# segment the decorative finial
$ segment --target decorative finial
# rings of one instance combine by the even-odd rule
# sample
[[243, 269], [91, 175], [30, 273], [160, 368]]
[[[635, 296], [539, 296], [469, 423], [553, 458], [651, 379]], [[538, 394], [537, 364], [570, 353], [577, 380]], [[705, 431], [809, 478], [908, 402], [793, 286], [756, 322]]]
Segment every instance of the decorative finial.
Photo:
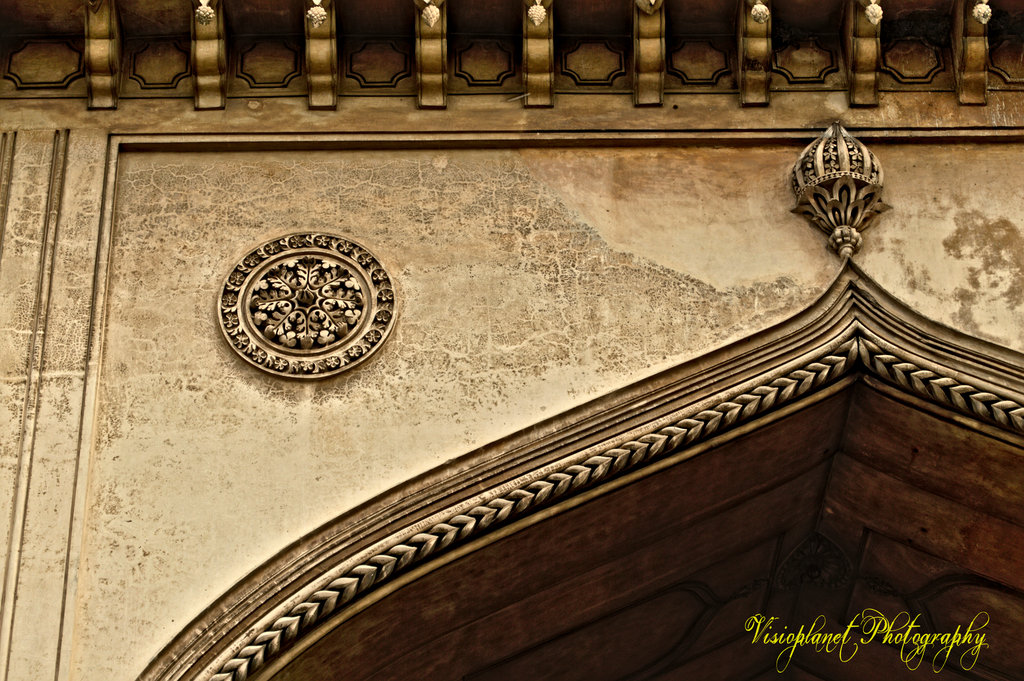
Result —
[[988, 4], [988, 0], [978, 0], [972, 11], [973, 18], [981, 24], [984, 25], [988, 23], [992, 16], [992, 9]]
[[870, 4], [865, 9], [866, 16], [871, 24], [878, 25], [881, 21], [883, 17], [883, 10], [879, 4], [879, 0], [870, 0]]
[[426, 23], [428, 27], [433, 27], [440, 18], [441, 14], [440, 10], [436, 6], [432, 4], [432, 0], [424, 0], [426, 5], [421, 12], [422, 19]]
[[542, 4], [542, 0], [535, 0], [535, 4], [528, 9], [527, 14], [531, 22], [536, 26], [540, 26], [545, 20], [547, 16], [547, 12]]
[[797, 199], [797, 205], [793, 212], [804, 215], [816, 226], [829, 236], [829, 245], [845, 260], [858, 251], [862, 241], [861, 233], [870, 226], [876, 216], [891, 207], [881, 202], [883, 172], [880, 163], [871, 151], [837, 122], [805, 149], [792, 169], [792, 188]]
[[213, 8], [209, 7], [210, 0], [200, 0], [200, 5], [196, 10], [195, 15], [197, 23], [204, 25], [210, 25], [216, 18], [216, 13]]
[[763, 2], [763, 0], [755, 0], [755, 3], [751, 9], [751, 15], [754, 21], [760, 24], [763, 24], [767, 22], [770, 16], [770, 10]]
[[323, 24], [327, 20], [328, 15], [325, 9], [321, 6], [322, 0], [313, 0], [313, 5], [307, 12], [307, 16], [313, 28], [317, 28]]

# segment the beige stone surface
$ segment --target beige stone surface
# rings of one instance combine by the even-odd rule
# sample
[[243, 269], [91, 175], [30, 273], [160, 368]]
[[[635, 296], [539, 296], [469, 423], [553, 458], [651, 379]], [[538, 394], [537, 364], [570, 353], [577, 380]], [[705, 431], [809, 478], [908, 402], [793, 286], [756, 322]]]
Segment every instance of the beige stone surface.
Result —
[[969, 334], [1024, 352], [1024, 206], [1019, 202], [1024, 173], [1020, 164], [1024, 145], [963, 144], [937, 145], [878, 145], [874, 148], [885, 169], [885, 198], [895, 208], [881, 217], [877, 225], [866, 232], [864, 250], [855, 258], [877, 281], [920, 313]]
[[[747, 149], [586, 150], [209, 153], [125, 153], [120, 159], [95, 447], [90, 478], [72, 679], [130, 679], [200, 609], [290, 541], [380, 492], [473, 448], [786, 317], [815, 299], [839, 269], [819, 238], [777, 201], [791, 149], [783, 147], [760, 151], [755, 162], [767, 168], [737, 187], [736, 173], [750, 163]], [[351, 373], [319, 383], [299, 384], [263, 375], [237, 358], [221, 336], [214, 313], [219, 287], [236, 260], [263, 240], [300, 229], [345, 233], [369, 246], [394, 275], [401, 298], [397, 331], [371, 362]], [[785, 222], [786, 239], [765, 239], [770, 222]], [[754, 249], [766, 257], [748, 268], [735, 254]], [[731, 206], [739, 189], [743, 206]]]
[[14, 138], [6, 210], [0, 213], [0, 273], [0, 492], [3, 502], [0, 518], [0, 541], [4, 554], [0, 607], [0, 659], [6, 659], [11, 639], [13, 615], [17, 601], [17, 586], [27, 493], [26, 483], [31, 472], [31, 453], [37, 421], [38, 385], [38, 349], [42, 340], [39, 326], [40, 300], [47, 278], [43, 261], [46, 237], [46, 212], [55, 139], [54, 130], [44, 131], [21, 131]]
[[[17, 577], [17, 607], [13, 613], [13, 635], [7, 673], [10, 679], [52, 678], [59, 659], [62, 627], [71, 627], [78, 551], [71, 535], [78, 519], [72, 518], [77, 486], [88, 471], [78, 469], [86, 356], [89, 338], [96, 240], [103, 186], [106, 135], [100, 131], [76, 131], [68, 138], [63, 184], [55, 186], [53, 221], [57, 221], [54, 246], [49, 255], [51, 278], [48, 289], [44, 331], [30, 477], [26, 477], [27, 487], [24, 528]], [[70, 612], [65, 611], [65, 603], [71, 603]]]
[[[19, 590], [19, 606], [3, 610], [11, 640], [9, 678], [36, 678], [66, 664], [72, 680], [133, 680], [151, 657], [209, 603], [286, 544], [374, 495], [490, 441], [781, 320], [816, 299], [840, 268], [821, 234], [793, 214], [787, 174], [804, 141], [737, 146], [387, 151], [131, 151], [120, 153], [111, 223], [100, 220], [106, 131], [72, 131], [53, 265], [41, 375], [33, 388], [27, 365], [35, 322], [54, 131], [21, 131], [2, 255], [4, 418], [0, 423], [8, 517], [23, 534], [8, 581]], [[892, 293], [929, 317], [999, 344], [1024, 350], [1022, 219], [1013, 190], [1019, 144], [871, 144], [886, 169], [886, 200], [895, 207], [868, 231], [856, 261]], [[299, 384], [263, 375], [237, 358], [216, 327], [216, 293], [235, 260], [268, 238], [304, 229], [347, 234], [371, 248], [396, 279], [401, 300], [397, 330], [375, 358], [353, 372], [318, 383]], [[31, 477], [16, 490], [23, 410], [28, 405], [37, 422]], [[100, 290], [105, 310], [91, 310], [98, 229], [112, 229], [109, 256], [101, 250]], [[90, 322], [99, 314], [104, 340], [85, 388]]]

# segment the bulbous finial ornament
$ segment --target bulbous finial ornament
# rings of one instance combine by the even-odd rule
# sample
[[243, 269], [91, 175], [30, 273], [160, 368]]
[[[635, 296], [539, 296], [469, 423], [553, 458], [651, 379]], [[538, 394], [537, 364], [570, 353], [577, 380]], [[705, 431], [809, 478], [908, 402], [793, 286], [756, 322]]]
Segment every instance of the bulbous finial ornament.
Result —
[[770, 16], [770, 10], [761, 0], [757, 0], [751, 9], [751, 15], [754, 21], [760, 24], [763, 24], [767, 22]]
[[209, 6], [209, 0], [200, 0], [201, 4], [196, 10], [195, 15], [197, 23], [204, 25], [210, 25], [216, 18], [216, 14], [214, 9]]
[[322, 0], [313, 0], [313, 5], [307, 12], [307, 16], [313, 28], [317, 28], [325, 23], [328, 18], [328, 15], [325, 9], [321, 6]]
[[883, 17], [883, 11], [881, 7], [878, 3], [879, 0], [870, 0], [870, 4], [865, 9], [866, 16], [871, 24], [878, 25], [881, 21]]
[[988, 4], [988, 0], [978, 0], [972, 11], [973, 18], [981, 24], [987, 24], [992, 16], [992, 9]]
[[547, 16], [547, 12], [542, 4], [542, 0], [535, 0], [535, 4], [529, 7], [527, 14], [531, 22], [536, 26], [540, 26], [545, 20]]
[[820, 137], [805, 148], [792, 170], [792, 188], [797, 200], [797, 205], [793, 212], [806, 217], [829, 237], [829, 244], [843, 259], [847, 259], [859, 250], [862, 242], [861, 232], [869, 227], [877, 215], [889, 209], [881, 200], [883, 173], [880, 163], [871, 151], [836, 122]]

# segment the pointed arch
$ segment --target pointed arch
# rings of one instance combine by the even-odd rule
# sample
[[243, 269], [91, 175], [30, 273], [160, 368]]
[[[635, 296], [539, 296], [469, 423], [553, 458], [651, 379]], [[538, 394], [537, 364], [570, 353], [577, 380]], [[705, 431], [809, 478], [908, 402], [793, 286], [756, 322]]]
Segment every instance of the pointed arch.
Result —
[[790, 320], [727, 347], [654, 376], [478, 450], [350, 512], [286, 549], [221, 598], [166, 647], [142, 675], [141, 681], [243, 681], [254, 676], [268, 678], [286, 662], [362, 610], [398, 588], [488, 543], [642, 476], [650, 475], [702, 452], [723, 438], [749, 431], [859, 381], [868, 379], [945, 411], [963, 423], [977, 424], [1024, 448], [1024, 357], [1015, 352], [965, 335], [921, 317], [884, 291], [856, 266], [849, 262], [828, 291], [813, 305]]

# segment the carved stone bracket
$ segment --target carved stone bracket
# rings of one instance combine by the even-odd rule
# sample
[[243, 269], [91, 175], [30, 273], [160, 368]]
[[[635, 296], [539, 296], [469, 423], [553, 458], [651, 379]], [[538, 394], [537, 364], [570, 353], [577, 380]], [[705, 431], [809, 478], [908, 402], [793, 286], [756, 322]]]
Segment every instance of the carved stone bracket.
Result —
[[804, 150], [792, 169], [792, 188], [799, 202], [794, 212], [805, 216], [817, 227], [829, 236], [829, 244], [843, 259], [849, 258], [858, 251], [862, 242], [861, 232], [869, 227], [876, 216], [890, 207], [880, 201], [884, 178], [881, 164], [865, 145], [851, 135], [837, 122]]
[[633, 13], [634, 79], [633, 77], [634, 104], [638, 106], [659, 106], [663, 103], [664, 79], [666, 66], [665, 49], [665, 36], [666, 24], [663, 0], [635, 0]]
[[309, 109], [335, 109], [337, 104], [338, 76], [335, 0], [315, 0], [307, 2], [307, 15], [304, 20], [306, 41], [305, 54], [308, 91]]
[[554, 78], [553, 0], [524, 0], [523, 37], [523, 67], [525, 91], [524, 105], [530, 107], [553, 107], [554, 99], [553, 92]]
[[878, 102], [877, 85], [881, 51], [880, 38], [880, 23], [873, 23], [866, 10], [869, 4], [866, 0], [848, 0], [844, 21], [844, 43], [850, 88], [850, 104], [854, 106], [876, 106]]
[[961, 104], [985, 104], [988, 80], [989, 49], [987, 35], [987, 19], [984, 24], [977, 17], [986, 15], [975, 11], [977, 7], [985, 6], [975, 0], [957, 0], [953, 16], [953, 31], [952, 40], [958, 98]]
[[116, 108], [117, 104], [121, 59], [121, 40], [118, 16], [115, 0], [87, 0], [85, 11], [85, 67], [88, 91], [88, 108]]
[[[772, 48], [771, 37], [770, 0], [740, 0], [738, 15], [738, 53], [739, 57], [738, 80], [741, 104], [745, 106], [763, 106], [769, 104], [769, 88], [770, 84]], [[769, 8], [769, 14], [765, 16], [753, 12], [755, 5]]]
[[219, 0], [211, 0], [201, 5], [197, 0], [193, 0], [193, 7], [197, 10], [202, 6], [209, 7], [213, 12], [206, 21], [200, 21], [196, 12], [192, 13], [191, 61], [196, 109], [224, 109], [226, 99], [227, 63], [224, 13], [223, 3]]
[[420, 108], [445, 108], [447, 89], [447, 13], [444, 0], [414, 0], [417, 8], [416, 23], [416, 66], [418, 90], [418, 103]]

